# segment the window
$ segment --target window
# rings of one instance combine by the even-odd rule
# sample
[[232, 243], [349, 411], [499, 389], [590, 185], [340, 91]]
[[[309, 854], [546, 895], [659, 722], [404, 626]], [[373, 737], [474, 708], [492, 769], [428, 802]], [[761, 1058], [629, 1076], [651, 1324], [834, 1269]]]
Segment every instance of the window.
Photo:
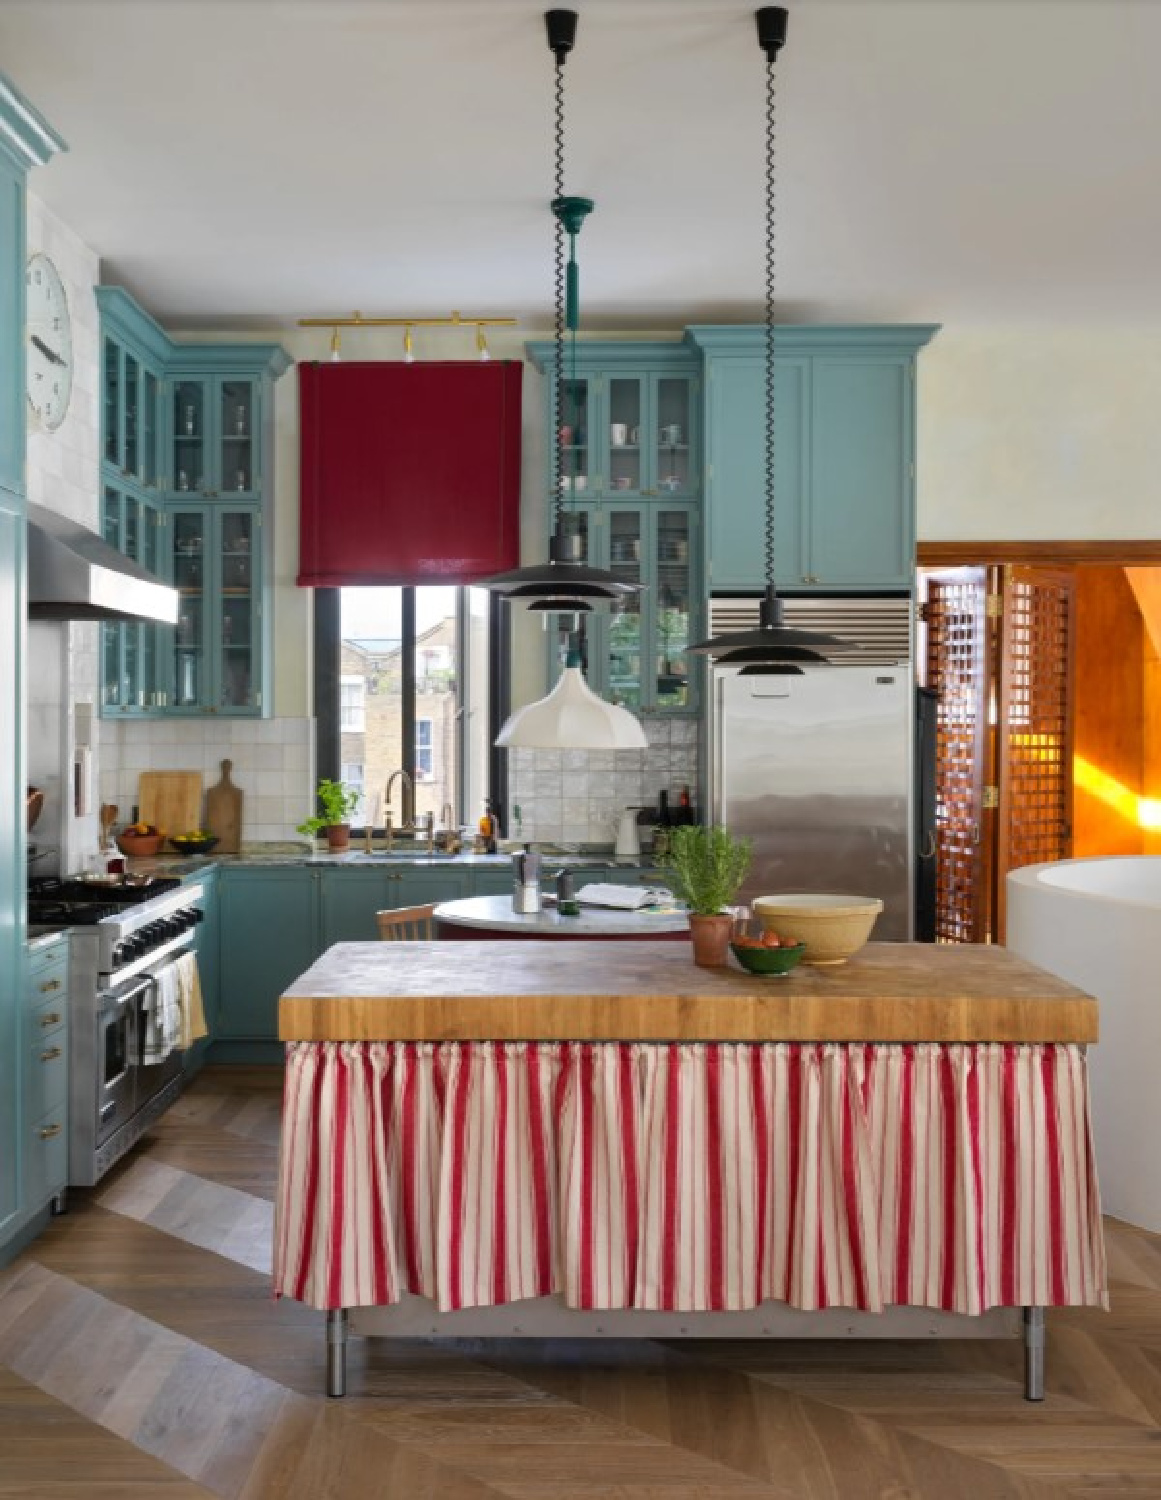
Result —
[[500, 780], [503, 755], [491, 745], [506, 710], [497, 685], [508, 678], [493, 669], [506, 650], [507, 629], [498, 599], [478, 588], [428, 587], [360, 587], [316, 590], [315, 688], [318, 775], [339, 775], [361, 792], [355, 823], [380, 822], [390, 808], [397, 828], [404, 820], [403, 782], [394, 780], [389, 804], [383, 800], [387, 784], [397, 770], [405, 770], [414, 784], [414, 812], [419, 819], [431, 811], [438, 820], [449, 802], [459, 822], [470, 820]]
[[434, 773], [433, 748], [433, 720], [429, 718], [416, 719], [415, 762], [415, 780], [431, 781]]
[[363, 824], [366, 820], [364, 764], [357, 762], [342, 762], [340, 780], [358, 794], [358, 801], [351, 815], [351, 823], [356, 824]]
[[340, 729], [345, 732], [363, 732], [365, 727], [366, 682], [362, 676], [343, 675], [341, 679], [341, 706]]

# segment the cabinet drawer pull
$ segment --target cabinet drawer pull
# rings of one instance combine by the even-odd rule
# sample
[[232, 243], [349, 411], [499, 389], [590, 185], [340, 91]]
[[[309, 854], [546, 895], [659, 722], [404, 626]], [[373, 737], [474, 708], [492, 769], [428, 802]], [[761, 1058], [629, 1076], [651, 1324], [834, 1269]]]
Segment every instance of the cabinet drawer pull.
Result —
[[53, 1026], [60, 1024], [63, 1019], [62, 1015], [57, 1012], [50, 1012], [41, 1017], [40, 1023], [43, 1029], [47, 1029]]
[[58, 1045], [42, 1051], [41, 1058], [42, 1063], [48, 1063], [59, 1059], [62, 1055], [62, 1049]]
[[62, 1125], [59, 1123], [55, 1123], [49, 1126], [39, 1129], [39, 1135], [42, 1140], [48, 1140], [54, 1138], [62, 1132]]
[[58, 978], [53, 979], [39, 984], [39, 989], [41, 993], [46, 993], [58, 990], [62, 987], [62, 981]]

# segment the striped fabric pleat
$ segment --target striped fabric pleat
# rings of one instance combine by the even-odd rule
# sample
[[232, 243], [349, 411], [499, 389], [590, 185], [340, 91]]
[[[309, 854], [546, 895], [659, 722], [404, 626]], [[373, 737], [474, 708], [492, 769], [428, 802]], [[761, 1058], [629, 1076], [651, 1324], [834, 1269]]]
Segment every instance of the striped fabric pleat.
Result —
[[1084, 1050], [1076, 1046], [800, 1044], [448, 1043], [299, 1043], [289, 1046], [276, 1219], [274, 1290], [317, 1307], [375, 1305], [414, 1291], [451, 1310], [559, 1293], [570, 1307], [733, 1311], [775, 1299], [803, 1309], [843, 1307], [877, 1310], [892, 1302], [976, 1314], [994, 1305], [1108, 1304]]

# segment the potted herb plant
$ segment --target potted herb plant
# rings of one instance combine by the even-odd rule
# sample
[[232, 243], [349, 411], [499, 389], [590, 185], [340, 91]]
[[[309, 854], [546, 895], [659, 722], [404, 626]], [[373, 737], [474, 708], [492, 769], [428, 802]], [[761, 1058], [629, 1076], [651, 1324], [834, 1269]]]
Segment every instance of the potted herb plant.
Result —
[[349, 847], [350, 837], [349, 816], [358, 805], [359, 793], [342, 782], [323, 777], [318, 783], [317, 798], [321, 815], [308, 817], [298, 825], [296, 831], [312, 839], [321, 831], [325, 831], [329, 848], [333, 851], [340, 851]]
[[727, 964], [733, 916], [723, 909], [732, 903], [745, 878], [751, 859], [751, 840], [734, 837], [724, 826], [677, 826], [671, 831], [669, 851], [665, 867], [676, 895], [688, 905], [694, 960], [700, 966], [723, 966]]

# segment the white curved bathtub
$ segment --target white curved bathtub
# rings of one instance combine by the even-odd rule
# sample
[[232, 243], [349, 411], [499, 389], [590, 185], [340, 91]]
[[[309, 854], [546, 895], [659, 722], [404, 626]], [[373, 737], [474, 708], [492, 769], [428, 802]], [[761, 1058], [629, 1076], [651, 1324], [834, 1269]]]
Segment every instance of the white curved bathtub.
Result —
[[1154, 1232], [1161, 1232], [1161, 857], [1126, 856], [1068, 861], [1025, 867], [1007, 875], [1007, 944], [1012, 951], [1096, 996], [1100, 1002], [1100, 1039], [1089, 1054], [1093, 1124], [1104, 1211]]

